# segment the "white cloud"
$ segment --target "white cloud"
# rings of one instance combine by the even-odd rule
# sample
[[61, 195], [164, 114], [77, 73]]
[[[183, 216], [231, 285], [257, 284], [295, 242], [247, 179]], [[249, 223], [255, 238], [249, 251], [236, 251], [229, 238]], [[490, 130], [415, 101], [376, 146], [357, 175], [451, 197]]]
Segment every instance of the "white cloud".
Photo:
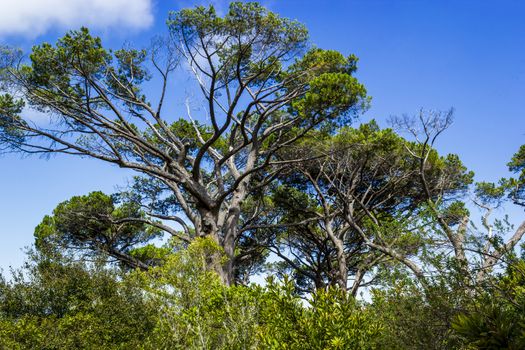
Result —
[[116, 27], [130, 29], [143, 29], [151, 25], [153, 21], [153, 9], [152, 0], [0, 0], [0, 36], [11, 35], [21, 35], [34, 37], [44, 33], [52, 27], [77, 28], [81, 26], [100, 28]]

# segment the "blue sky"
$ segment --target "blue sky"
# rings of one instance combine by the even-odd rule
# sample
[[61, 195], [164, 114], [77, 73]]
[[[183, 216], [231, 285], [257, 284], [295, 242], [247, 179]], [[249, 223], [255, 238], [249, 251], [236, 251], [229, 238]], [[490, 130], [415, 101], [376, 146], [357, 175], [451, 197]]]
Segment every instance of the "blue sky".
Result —
[[[329, 1], [301, 0], [262, 1], [266, 6], [284, 16], [299, 20], [309, 27], [312, 43], [322, 48], [338, 50], [346, 54], [354, 53], [360, 58], [358, 77], [365, 85], [373, 99], [371, 108], [360, 120], [365, 121], [375, 117], [383, 126], [388, 116], [416, 112], [421, 108], [446, 109], [453, 106], [456, 111], [455, 123], [439, 141], [437, 147], [442, 152], [458, 153], [468, 167], [476, 172], [476, 179], [493, 181], [507, 174], [505, 164], [525, 140], [525, 28], [525, 1], [422, 1], [333, 0]], [[131, 173], [94, 160], [57, 156], [47, 160], [32, 157], [23, 159], [18, 155], [0, 157], [0, 268], [20, 266], [24, 259], [23, 247], [31, 245], [34, 226], [60, 202], [72, 196], [95, 190], [113, 192], [117, 186], [125, 185]], [[103, 38], [107, 46], [118, 47], [127, 42], [141, 46], [146, 45], [150, 37], [165, 29], [164, 23], [169, 10], [207, 3], [210, 1], [136, 0], [2, 0], [0, 4], [0, 43], [6, 43], [28, 49], [33, 45], [45, 41], [53, 42], [67, 30], [86, 25]], [[221, 11], [227, 7], [227, 1], [212, 1]], [[185, 94], [181, 88], [178, 98]]]

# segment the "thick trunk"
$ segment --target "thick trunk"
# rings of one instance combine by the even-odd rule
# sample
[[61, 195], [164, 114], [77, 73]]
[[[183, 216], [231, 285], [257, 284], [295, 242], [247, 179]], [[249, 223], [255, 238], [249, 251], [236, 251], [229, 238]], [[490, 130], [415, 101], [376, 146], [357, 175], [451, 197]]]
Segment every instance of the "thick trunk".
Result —
[[[210, 258], [209, 265], [209, 269], [216, 272], [219, 276], [221, 280], [225, 285], [229, 286], [231, 285], [232, 277], [231, 279], [232, 274], [229, 268], [228, 263], [231, 259], [227, 258], [227, 260], [225, 263], [225, 258], [223, 252], [216, 252]], [[222, 239], [219, 236], [217, 232], [212, 235], [213, 239], [217, 244], [220, 247], [225, 250], [222, 243]]]
[[229, 207], [222, 229], [222, 247], [226, 256], [226, 261], [223, 265], [223, 267], [225, 278], [225, 283], [232, 286], [235, 282], [235, 278], [234, 274], [235, 270], [234, 261], [236, 244], [238, 232], [238, 228], [241, 211], [241, 203], [245, 196], [244, 185], [239, 190], [235, 192]]
[[341, 290], [346, 292], [347, 288], [348, 271], [346, 257], [342, 241], [338, 240], [336, 244], [337, 253], [338, 267], [339, 276], [338, 277], [338, 284], [341, 289]]
[[224, 252], [226, 256], [226, 261], [222, 264], [223, 276], [223, 281], [226, 285], [230, 286], [235, 284], [234, 268], [234, 264], [235, 240], [227, 238], [223, 245]]
[[[200, 220], [195, 226], [197, 237], [210, 237], [220, 248], [224, 249], [224, 240], [223, 240], [219, 223], [219, 214], [215, 211], [204, 208], [199, 208]], [[228, 270], [224, 263], [224, 256], [219, 252], [214, 252], [211, 256], [207, 257], [207, 261], [208, 269], [216, 272], [220, 277], [223, 283], [230, 285], [231, 278]]]
[[209, 236], [213, 238], [216, 243], [223, 249], [224, 255], [213, 257], [210, 262], [210, 268], [216, 271], [219, 275], [224, 284], [229, 286], [235, 284], [235, 270], [234, 261], [239, 222], [241, 211], [241, 204], [245, 197], [245, 190], [242, 184], [239, 189], [235, 191], [230, 203], [226, 208], [222, 208], [222, 211], [218, 210], [214, 211], [206, 208], [199, 209], [201, 221], [197, 226], [200, 226], [196, 236], [203, 237]]
[[347, 288], [348, 278], [348, 271], [345, 251], [344, 250], [344, 243], [339, 237], [335, 235], [332, 229], [332, 222], [327, 220], [326, 225], [328, 235], [334, 245], [336, 249], [338, 268], [338, 272], [337, 283], [342, 291], [346, 292]]
[[235, 282], [235, 269], [234, 262], [236, 245], [238, 233], [239, 222], [241, 218], [241, 206], [247, 195], [247, 184], [251, 177], [252, 176], [247, 176], [239, 185], [236, 190], [235, 190], [227, 211], [222, 229], [223, 239], [222, 247], [227, 259], [223, 267], [224, 272], [226, 277], [225, 281], [227, 285], [233, 285]]

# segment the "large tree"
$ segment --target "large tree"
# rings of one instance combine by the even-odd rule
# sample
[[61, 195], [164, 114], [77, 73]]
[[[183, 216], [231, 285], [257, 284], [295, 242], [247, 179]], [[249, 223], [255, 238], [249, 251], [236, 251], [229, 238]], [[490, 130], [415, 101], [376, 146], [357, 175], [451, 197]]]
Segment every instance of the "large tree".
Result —
[[[242, 230], [258, 230], [256, 237], [267, 240], [254, 245], [266, 244], [283, 261], [277, 266], [295, 275], [301, 288], [309, 289], [337, 285], [355, 294], [361, 284], [369, 284], [383, 267], [403, 266], [424, 285], [431, 284], [433, 278], [453, 271], [465, 290], [473, 291], [489, 274], [494, 267], [504, 262], [505, 255], [512, 252], [525, 233], [525, 226], [522, 222], [512, 233], [507, 220], [491, 219], [495, 208], [509, 202], [523, 206], [523, 146], [509, 164], [509, 169], [519, 174], [518, 178], [503, 178], [497, 184], [482, 182], [472, 185], [474, 174], [464, 166], [457, 155], [452, 154], [441, 156], [434, 147], [435, 141], [452, 122], [452, 112], [422, 111], [414, 117], [393, 118], [392, 123], [401, 130], [409, 132], [412, 140], [403, 138], [390, 129], [381, 130], [374, 121], [355, 128], [340, 128], [336, 134], [312, 133], [282, 155], [283, 159], [296, 159], [299, 153], [305, 161], [292, 161], [280, 175], [269, 201], [266, 199], [266, 213]], [[474, 225], [478, 218], [470, 212], [476, 208], [482, 209], [481, 225]]]
[[[429, 234], [419, 217], [426, 211], [427, 195], [420, 180], [420, 162], [411, 153], [421, 148], [418, 144], [402, 138], [391, 129], [382, 129], [373, 121], [356, 128], [342, 128], [334, 135], [318, 132], [298, 143], [284, 155], [284, 159], [296, 159], [299, 153], [309, 160], [290, 163], [280, 177], [280, 185], [274, 191], [272, 205], [268, 210], [268, 218], [278, 217], [273, 224], [262, 222], [254, 227], [267, 232], [269, 246], [298, 276], [311, 281], [316, 288], [323, 288], [327, 285], [337, 285], [344, 290], [349, 289], [354, 295], [363, 283], [369, 284], [378, 270], [379, 265], [400, 263], [406, 266], [418, 277], [424, 277], [423, 268], [409, 258], [415, 256], [430, 243]], [[472, 176], [453, 155], [442, 157], [433, 149], [424, 168], [429, 194], [433, 199], [443, 194], [449, 198], [465, 190], [470, 183]]]
[[[242, 213], [241, 206], [254, 186], [263, 186], [279, 171], [277, 154], [314, 129], [326, 129], [349, 122], [353, 114], [366, 105], [367, 100], [365, 88], [352, 76], [356, 69], [356, 58], [333, 51], [309, 47], [307, 32], [303, 25], [270, 12], [256, 3], [234, 2], [223, 17], [218, 16], [213, 7], [199, 7], [171, 13], [168, 21], [169, 35], [167, 39], [157, 39], [148, 51], [126, 48], [114, 51], [104, 48], [100, 39], [91, 35], [86, 28], [70, 32], [54, 45], [45, 43], [34, 47], [28, 61], [17, 57], [15, 52], [2, 50], [5, 63], [1, 70], [0, 121], [0, 144], [3, 149], [32, 154], [60, 153], [94, 158], [142, 173], [141, 185], [158, 188], [154, 206], [148, 201], [148, 215], [170, 222], [180, 229], [176, 236], [188, 242], [196, 237], [211, 236], [224, 250], [228, 259], [219, 272], [226, 283], [233, 283], [235, 253]], [[201, 95], [193, 103], [202, 103], [202, 115], [193, 117], [189, 106], [187, 115], [180, 119], [165, 112], [164, 106], [173, 102], [177, 95], [171, 89], [172, 76], [189, 72], [195, 79]], [[35, 123], [26, 117], [24, 105], [50, 116], [48, 124]], [[152, 82], [156, 83], [155, 99], [148, 97]]]

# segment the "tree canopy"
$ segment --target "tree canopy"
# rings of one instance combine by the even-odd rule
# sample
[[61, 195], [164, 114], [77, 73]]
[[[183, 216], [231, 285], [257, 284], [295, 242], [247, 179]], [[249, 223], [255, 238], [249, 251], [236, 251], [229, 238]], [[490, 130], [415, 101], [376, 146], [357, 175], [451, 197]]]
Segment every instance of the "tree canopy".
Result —
[[[270, 12], [258, 4], [233, 2], [225, 16], [219, 17], [212, 6], [182, 10], [169, 14], [167, 38], [155, 42], [150, 50], [126, 48], [114, 51], [104, 48], [101, 39], [92, 36], [86, 28], [70, 32], [53, 45], [47, 43], [35, 46], [27, 62], [14, 63], [3, 70], [4, 93], [0, 101], [1, 118], [0, 140], [5, 147], [23, 152], [40, 154], [61, 153], [91, 157], [137, 171], [148, 181], [154, 181], [166, 191], [166, 197], [178, 202], [163, 219], [191, 224], [181, 233], [186, 241], [210, 235], [224, 248], [229, 259], [220, 273], [227, 282], [232, 283], [238, 224], [242, 219], [240, 206], [254, 186], [253, 176], [260, 177], [259, 184], [276, 173], [267, 168], [279, 162], [278, 153], [315, 129], [329, 128], [350, 121], [353, 114], [367, 105], [366, 89], [352, 76], [356, 69], [356, 56], [310, 47], [305, 26]], [[183, 119], [163, 114], [165, 101], [174, 97], [169, 82], [171, 76], [182, 71], [181, 65], [188, 66], [202, 93], [197, 102], [205, 105], [206, 116], [193, 117], [190, 113]], [[39, 126], [24, 118], [23, 105], [50, 115], [49, 125]], [[160, 99], [153, 101], [145, 95], [144, 84], [154, 77], [160, 80]], [[160, 213], [147, 212], [154, 216]]]

